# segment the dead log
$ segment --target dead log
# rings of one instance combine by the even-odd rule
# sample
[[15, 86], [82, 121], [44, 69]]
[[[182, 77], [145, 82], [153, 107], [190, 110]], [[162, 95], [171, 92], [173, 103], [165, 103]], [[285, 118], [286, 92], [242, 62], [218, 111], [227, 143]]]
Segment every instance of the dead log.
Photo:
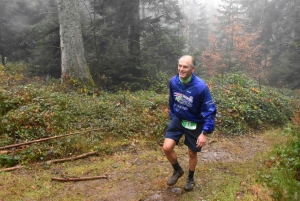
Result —
[[94, 180], [97, 179], [108, 179], [108, 177], [106, 176], [96, 176], [92, 177], [80, 177], [76, 178], [78, 177], [70, 178], [71, 177], [67, 178], [58, 178], [52, 177], [51, 180], [56, 181], [65, 182], [80, 181]]
[[15, 170], [24, 168], [24, 166], [17, 166], [9, 168], [0, 169], [0, 172], [6, 172]]
[[27, 142], [16, 144], [9, 145], [2, 147], [0, 147], [0, 150], [3, 150], [16, 147], [27, 145], [35, 143], [42, 142], [55, 139], [69, 136], [79, 134], [85, 133], [93, 131], [98, 131], [102, 129], [92, 129], [94, 130], [89, 130], [78, 132], [66, 134], [64, 135], [56, 136], [45, 138], [40, 139]]
[[49, 164], [56, 163], [70, 161], [80, 159], [93, 155], [97, 155], [99, 153], [95, 151], [93, 152], [91, 152], [76, 156], [72, 157], [59, 159], [55, 159], [47, 161], [46, 160], [46, 164], [51, 165]]

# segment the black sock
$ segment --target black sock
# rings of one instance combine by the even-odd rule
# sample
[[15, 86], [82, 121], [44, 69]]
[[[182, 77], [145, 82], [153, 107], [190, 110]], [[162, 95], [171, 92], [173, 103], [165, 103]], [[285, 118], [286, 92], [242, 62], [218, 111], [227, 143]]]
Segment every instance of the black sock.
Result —
[[189, 173], [188, 177], [189, 179], [193, 179], [194, 175], [194, 171], [191, 171], [189, 168]]
[[178, 171], [182, 169], [178, 162], [174, 163], [176, 164], [172, 164], [173, 167], [175, 171]]

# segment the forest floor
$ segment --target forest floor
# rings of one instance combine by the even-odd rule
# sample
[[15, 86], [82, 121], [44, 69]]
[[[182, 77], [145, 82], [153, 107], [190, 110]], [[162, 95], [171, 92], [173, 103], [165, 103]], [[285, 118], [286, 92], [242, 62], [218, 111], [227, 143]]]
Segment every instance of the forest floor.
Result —
[[[272, 130], [261, 134], [236, 137], [226, 137], [213, 135], [209, 137], [209, 143], [198, 156], [198, 164], [195, 174], [195, 181], [196, 185], [193, 191], [188, 192], [183, 189], [188, 173], [188, 160], [187, 149], [183, 143], [176, 147], [179, 161], [185, 172], [184, 176], [172, 187], [167, 186], [167, 179], [172, 173], [172, 168], [165, 157], [159, 145], [139, 140], [133, 140], [130, 146], [123, 147], [112, 155], [96, 156], [69, 162], [54, 164], [47, 166], [39, 165], [25, 168], [10, 172], [0, 172], [0, 201], [20, 200], [24, 201], [39, 200], [63, 200], [120, 201], [179, 201], [238, 200], [272, 200], [268, 189], [255, 181], [259, 170], [268, 166], [268, 153], [273, 149], [275, 144], [285, 145], [286, 139], [282, 130]], [[52, 177], [66, 178], [71, 177], [90, 177], [92, 176], [104, 176], [108, 179], [71, 182], [60, 182], [51, 180]]]

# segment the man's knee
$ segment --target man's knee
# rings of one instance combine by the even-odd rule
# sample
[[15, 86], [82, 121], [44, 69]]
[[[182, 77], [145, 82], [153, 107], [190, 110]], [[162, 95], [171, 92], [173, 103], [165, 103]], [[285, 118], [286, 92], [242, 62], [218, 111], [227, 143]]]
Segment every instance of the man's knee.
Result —
[[164, 152], [169, 152], [173, 151], [176, 144], [176, 142], [174, 140], [167, 138], [164, 140], [163, 149]]
[[190, 149], [188, 149], [188, 153], [190, 158], [196, 158], [197, 156], [197, 152], [195, 152]]
[[166, 152], [171, 152], [173, 149], [173, 147], [169, 145], [164, 143], [163, 147], [163, 151]]

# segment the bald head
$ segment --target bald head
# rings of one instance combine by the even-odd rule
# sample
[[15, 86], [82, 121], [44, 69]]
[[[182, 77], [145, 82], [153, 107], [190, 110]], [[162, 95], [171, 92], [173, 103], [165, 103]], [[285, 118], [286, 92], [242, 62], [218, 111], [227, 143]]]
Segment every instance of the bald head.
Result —
[[193, 57], [189, 55], [186, 55], [182, 56], [179, 60], [179, 62], [182, 60], [188, 61], [190, 67], [191, 67], [195, 68], [196, 66], [195, 65], [195, 61], [194, 57]]
[[186, 80], [191, 77], [193, 73], [195, 70], [194, 58], [192, 56], [188, 55], [185, 55], [181, 57], [178, 62], [178, 71], [180, 79], [185, 80]]

